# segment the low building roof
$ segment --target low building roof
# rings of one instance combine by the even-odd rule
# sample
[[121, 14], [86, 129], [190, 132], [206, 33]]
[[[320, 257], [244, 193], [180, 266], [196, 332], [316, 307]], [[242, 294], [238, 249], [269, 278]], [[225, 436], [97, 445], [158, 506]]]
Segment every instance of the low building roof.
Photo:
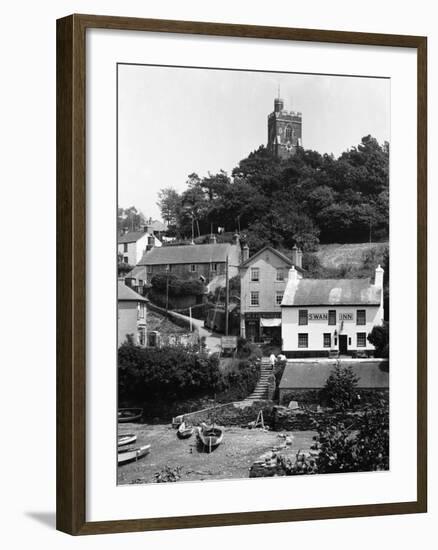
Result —
[[[334, 360], [321, 360], [316, 362], [302, 361], [304, 362], [295, 361], [286, 365], [279, 387], [281, 389], [318, 389], [323, 388], [336, 363]], [[389, 388], [389, 372], [388, 361], [376, 360], [364, 360], [353, 361], [342, 361], [342, 366], [350, 365], [355, 375], [359, 378], [358, 383], [358, 388]]]
[[299, 306], [350, 305], [380, 305], [381, 297], [381, 289], [370, 283], [370, 278], [364, 279], [306, 279], [292, 280], [288, 282], [283, 298], [281, 306]]
[[118, 301], [128, 301], [145, 302], [149, 302], [146, 298], [142, 296], [129, 287], [122, 281], [118, 281]]
[[233, 247], [237, 247], [238, 245], [227, 243], [219, 243], [217, 244], [187, 245], [181, 245], [156, 247], [145, 253], [137, 265], [153, 265], [176, 264], [189, 264], [218, 262], [226, 262], [227, 255], [232, 251]]
[[148, 234], [143, 231], [136, 231], [132, 232], [128, 232], [118, 236], [118, 242], [119, 244], [130, 243], [138, 241], [138, 240]]

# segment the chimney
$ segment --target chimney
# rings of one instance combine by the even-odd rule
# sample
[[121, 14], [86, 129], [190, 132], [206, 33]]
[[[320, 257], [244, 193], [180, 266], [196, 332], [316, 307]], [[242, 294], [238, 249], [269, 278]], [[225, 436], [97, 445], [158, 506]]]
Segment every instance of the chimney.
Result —
[[242, 262], [244, 262], [248, 260], [249, 258], [249, 248], [247, 244], [245, 243], [242, 250]]
[[383, 278], [384, 272], [383, 268], [379, 264], [376, 269], [375, 272], [375, 280], [374, 285], [379, 288], [383, 288]]
[[298, 276], [297, 269], [296, 271], [294, 264], [289, 270], [288, 277], [288, 281], [296, 281], [298, 280]]
[[235, 244], [239, 245], [240, 241], [240, 237], [239, 233], [236, 232], [233, 236], [233, 244]]
[[302, 267], [302, 251], [295, 244], [293, 248], [292, 249], [292, 262], [294, 266], [301, 269]]
[[213, 234], [211, 234], [209, 239], [209, 243], [211, 244], [215, 244], [217, 243], [216, 236]]

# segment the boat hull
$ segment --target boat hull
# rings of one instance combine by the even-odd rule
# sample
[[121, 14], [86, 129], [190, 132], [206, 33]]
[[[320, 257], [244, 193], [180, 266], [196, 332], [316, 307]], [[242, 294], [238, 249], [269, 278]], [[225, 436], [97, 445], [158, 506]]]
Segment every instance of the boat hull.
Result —
[[150, 451], [151, 446], [150, 444], [141, 447], [132, 449], [132, 448], [123, 449], [119, 449], [118, 454], [118, 466], [123, 465], [137, 460], [147, 455]]

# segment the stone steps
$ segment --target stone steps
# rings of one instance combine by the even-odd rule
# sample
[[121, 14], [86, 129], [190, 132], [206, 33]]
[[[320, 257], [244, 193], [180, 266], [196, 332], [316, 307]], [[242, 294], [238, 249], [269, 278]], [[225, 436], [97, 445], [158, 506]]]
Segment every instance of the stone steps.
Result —
[[254, 390], [251, 395], [246, 398], [244, 402], [250, 403], [259, 400], [267, 398], [268, 394], [269, 383], [269, 379], [272, 372], [270, 361], [268, 357], [263, 357], [261, 361], [260, 377]]

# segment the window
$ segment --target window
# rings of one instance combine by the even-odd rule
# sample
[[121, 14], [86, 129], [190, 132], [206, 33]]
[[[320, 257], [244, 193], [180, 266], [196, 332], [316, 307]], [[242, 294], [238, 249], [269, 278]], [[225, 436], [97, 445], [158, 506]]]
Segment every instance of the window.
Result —
[[127, 264], [128, 264], [128, 258], [126, 255], [123, 259], [124, 263]]
[[328, 324], [331, 325], [336, 325], [336, 310], [329, 310], [328, 313]]
[[142, 287], [144, 285], [144, 281], [143, 279], [139, 279], [138, 282], [138, 286]]
[[299, 325], [307, 325], [308, 323], [308, 310], [299, 310]]
[[323, 347], [326, 348], [330, 348], [331, 346], [331, 334], [329, 333], [324, 333], [323, 336]]
[[366, 333], [364, 332], [360, 332], [362, 333], [357, 333], [357, 347], [366, 347]]
[[290, 141], [292, 138], [292, 130], [291, 126], [288, 126], [287, 125], [285, 134], [286, 140]]
[[126, 243], [124, 243], [124, 252], [127, 253], [128, 251], [128, 244]]
[[146, 342], [146, 332], [144, 327], [140, 327], [138, 330], [138, 341], [140, 346], [145, 346]]
[[298, 336], [298, 347], [301, 348], [307, 348], [308, 346], [308, 334], [306, 333], [299, 333]]
[[276, 280], [279, 281], [284, 281], [284, 272], [283, 268], [277, 268], [276, 273]]
[[356, 323], [358, 325], [366, 325], [366, 310], [362, 309], [363, 310], [357, 310]]
[[190, 271], [192, 272], [196, 272], [196, 264], [191, 264], [190, 267]]
[[137, 319], [144, 319], [145, 317], [145, 305], [142, 303], [138, 303], [137, 306]]
[[259, 281], [259, 268], [251, 268], [251, 281]]
[[152, 273], [152, 265], [147, 265], [147, 273]]
[[211, 271], [212, 271], [216, 272], [217, 270], [217, 265], [218, 265], [217, 263], [213, 263], [212, 265], [211, 263]]
[[275, 298], [276, 302], [276, 305], [281, 305], [281, 304], [283, 297], [283, 292], [281, 291], [277, 291], [276, 294]]
[[251, 306], [258, 306], [259, 304], [259, 292], [257, 291], [252, 291], [251, 293], [250, 302]]

